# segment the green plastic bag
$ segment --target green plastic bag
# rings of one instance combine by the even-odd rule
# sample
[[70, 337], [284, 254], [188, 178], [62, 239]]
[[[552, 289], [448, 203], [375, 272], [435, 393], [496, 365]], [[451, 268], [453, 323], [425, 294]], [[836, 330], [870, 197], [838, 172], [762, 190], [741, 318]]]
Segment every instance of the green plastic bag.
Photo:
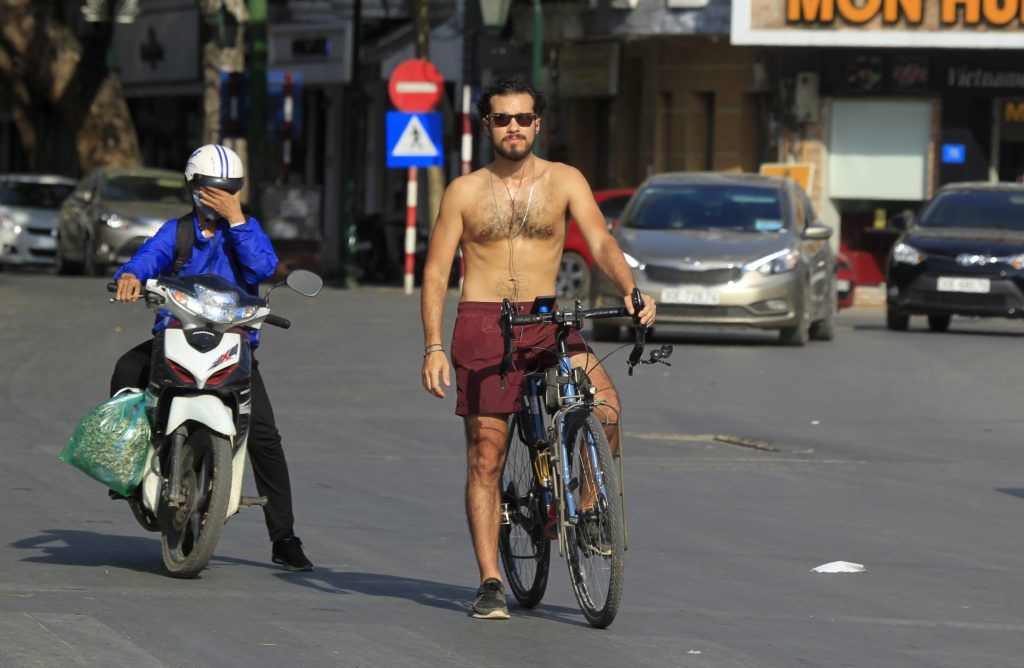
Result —
[[136, 390], [120, 393], [98, 405], [87, 413], [78, 424], [59, 458], [77, 468], [123, 496], [129, 496], [140, 483], [143, 477], [151, 449], [149, 422], [145, 410], [145, 392]]

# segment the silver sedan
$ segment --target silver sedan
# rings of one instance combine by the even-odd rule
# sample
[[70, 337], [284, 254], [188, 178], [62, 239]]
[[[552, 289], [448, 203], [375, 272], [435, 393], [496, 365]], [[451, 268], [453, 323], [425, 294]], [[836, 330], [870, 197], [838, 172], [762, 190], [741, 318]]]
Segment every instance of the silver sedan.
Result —
[[64, 199], [70, 194], [75, 184], [74, 180], [63, 176], [43, 174], [7, 174], [0, 177], [0, 267], [7, 265], [29, 265], [50, 266], [55, 263], [56, 251], [56, 228], [59, 208]]
[[[643, 183], [625, 211], [614, 233], [633, 271], [637, 287], [658, 301], [658, 324], [731, 325], [778, 330], [782, 344], [803, 345], [810, 338], [829, 340], [834, 337], [836, 304], [835, 259], [828, 242], [832, 229], [819, 222], [805, 193], [789, 179], [743, 174], [711, 173], [673, 173], [653, 176]], [[621, 305], [622, 297], [607, 278], [599, 273], [592, 284], [592, 302], [595, 307]], [[602, 321], [593, 328], [596, 339], [616, 339], [620, 328], [614, 321]]]

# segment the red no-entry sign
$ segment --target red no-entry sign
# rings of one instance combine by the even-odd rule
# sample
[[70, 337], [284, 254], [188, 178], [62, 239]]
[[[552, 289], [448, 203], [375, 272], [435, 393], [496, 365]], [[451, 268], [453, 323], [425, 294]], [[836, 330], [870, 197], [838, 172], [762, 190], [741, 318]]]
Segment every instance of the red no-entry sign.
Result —
[[403, 112], [418, 113], [430, 111], [440, 100], [443, 93], [443, 78], [434, 65], [430, 61], [419, 59], [410, 59], [403, 62], [396, 67], [389, 80], [389, 96], [396, 108]]

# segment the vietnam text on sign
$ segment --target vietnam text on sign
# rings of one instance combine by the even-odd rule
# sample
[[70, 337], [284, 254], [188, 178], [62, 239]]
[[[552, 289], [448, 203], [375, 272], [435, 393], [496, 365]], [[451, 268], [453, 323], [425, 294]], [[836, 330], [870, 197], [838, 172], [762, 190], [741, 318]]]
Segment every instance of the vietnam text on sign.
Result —
[[443, 153], [441, 145], [441, 113], [414, 114], [401, 112], [387, 112], [386, 119], [387, 167], [418, 167], [439, 166], [443, 164]]

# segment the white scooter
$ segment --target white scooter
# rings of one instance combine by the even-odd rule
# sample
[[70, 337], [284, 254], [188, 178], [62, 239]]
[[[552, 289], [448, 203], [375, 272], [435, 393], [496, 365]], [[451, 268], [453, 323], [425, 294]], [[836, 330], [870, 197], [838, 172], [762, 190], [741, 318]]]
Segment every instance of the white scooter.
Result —
[[313, 272], [297, 270], [290, 273], [285, 282], [273, 286], [262, 299], [239, 291], [237, 287], [217, 275], [154, 278], [147, 281], [143, 295], [150, 310], [168, 310], [174, 319], [169, 327], [155, 336], [146, 399], [153, 449], [141, 484], [127, 500], [137, 520], [145, 529], [161, 533], [164, 564], [173, 577], [188, 578], [196, 576], [211, 559], [226, 520], [244, 506], [265, 505], [266, 497], [242, 497], [242, 483], [247, 457], [247, 439], [250, 425], [252, 356], [248, 329], [259, 329], [264, 323], [288, 329], [289, 320], [270, 314], [269, 293], [282, 284], [309, 298], [319, 293], [323, 281]]

